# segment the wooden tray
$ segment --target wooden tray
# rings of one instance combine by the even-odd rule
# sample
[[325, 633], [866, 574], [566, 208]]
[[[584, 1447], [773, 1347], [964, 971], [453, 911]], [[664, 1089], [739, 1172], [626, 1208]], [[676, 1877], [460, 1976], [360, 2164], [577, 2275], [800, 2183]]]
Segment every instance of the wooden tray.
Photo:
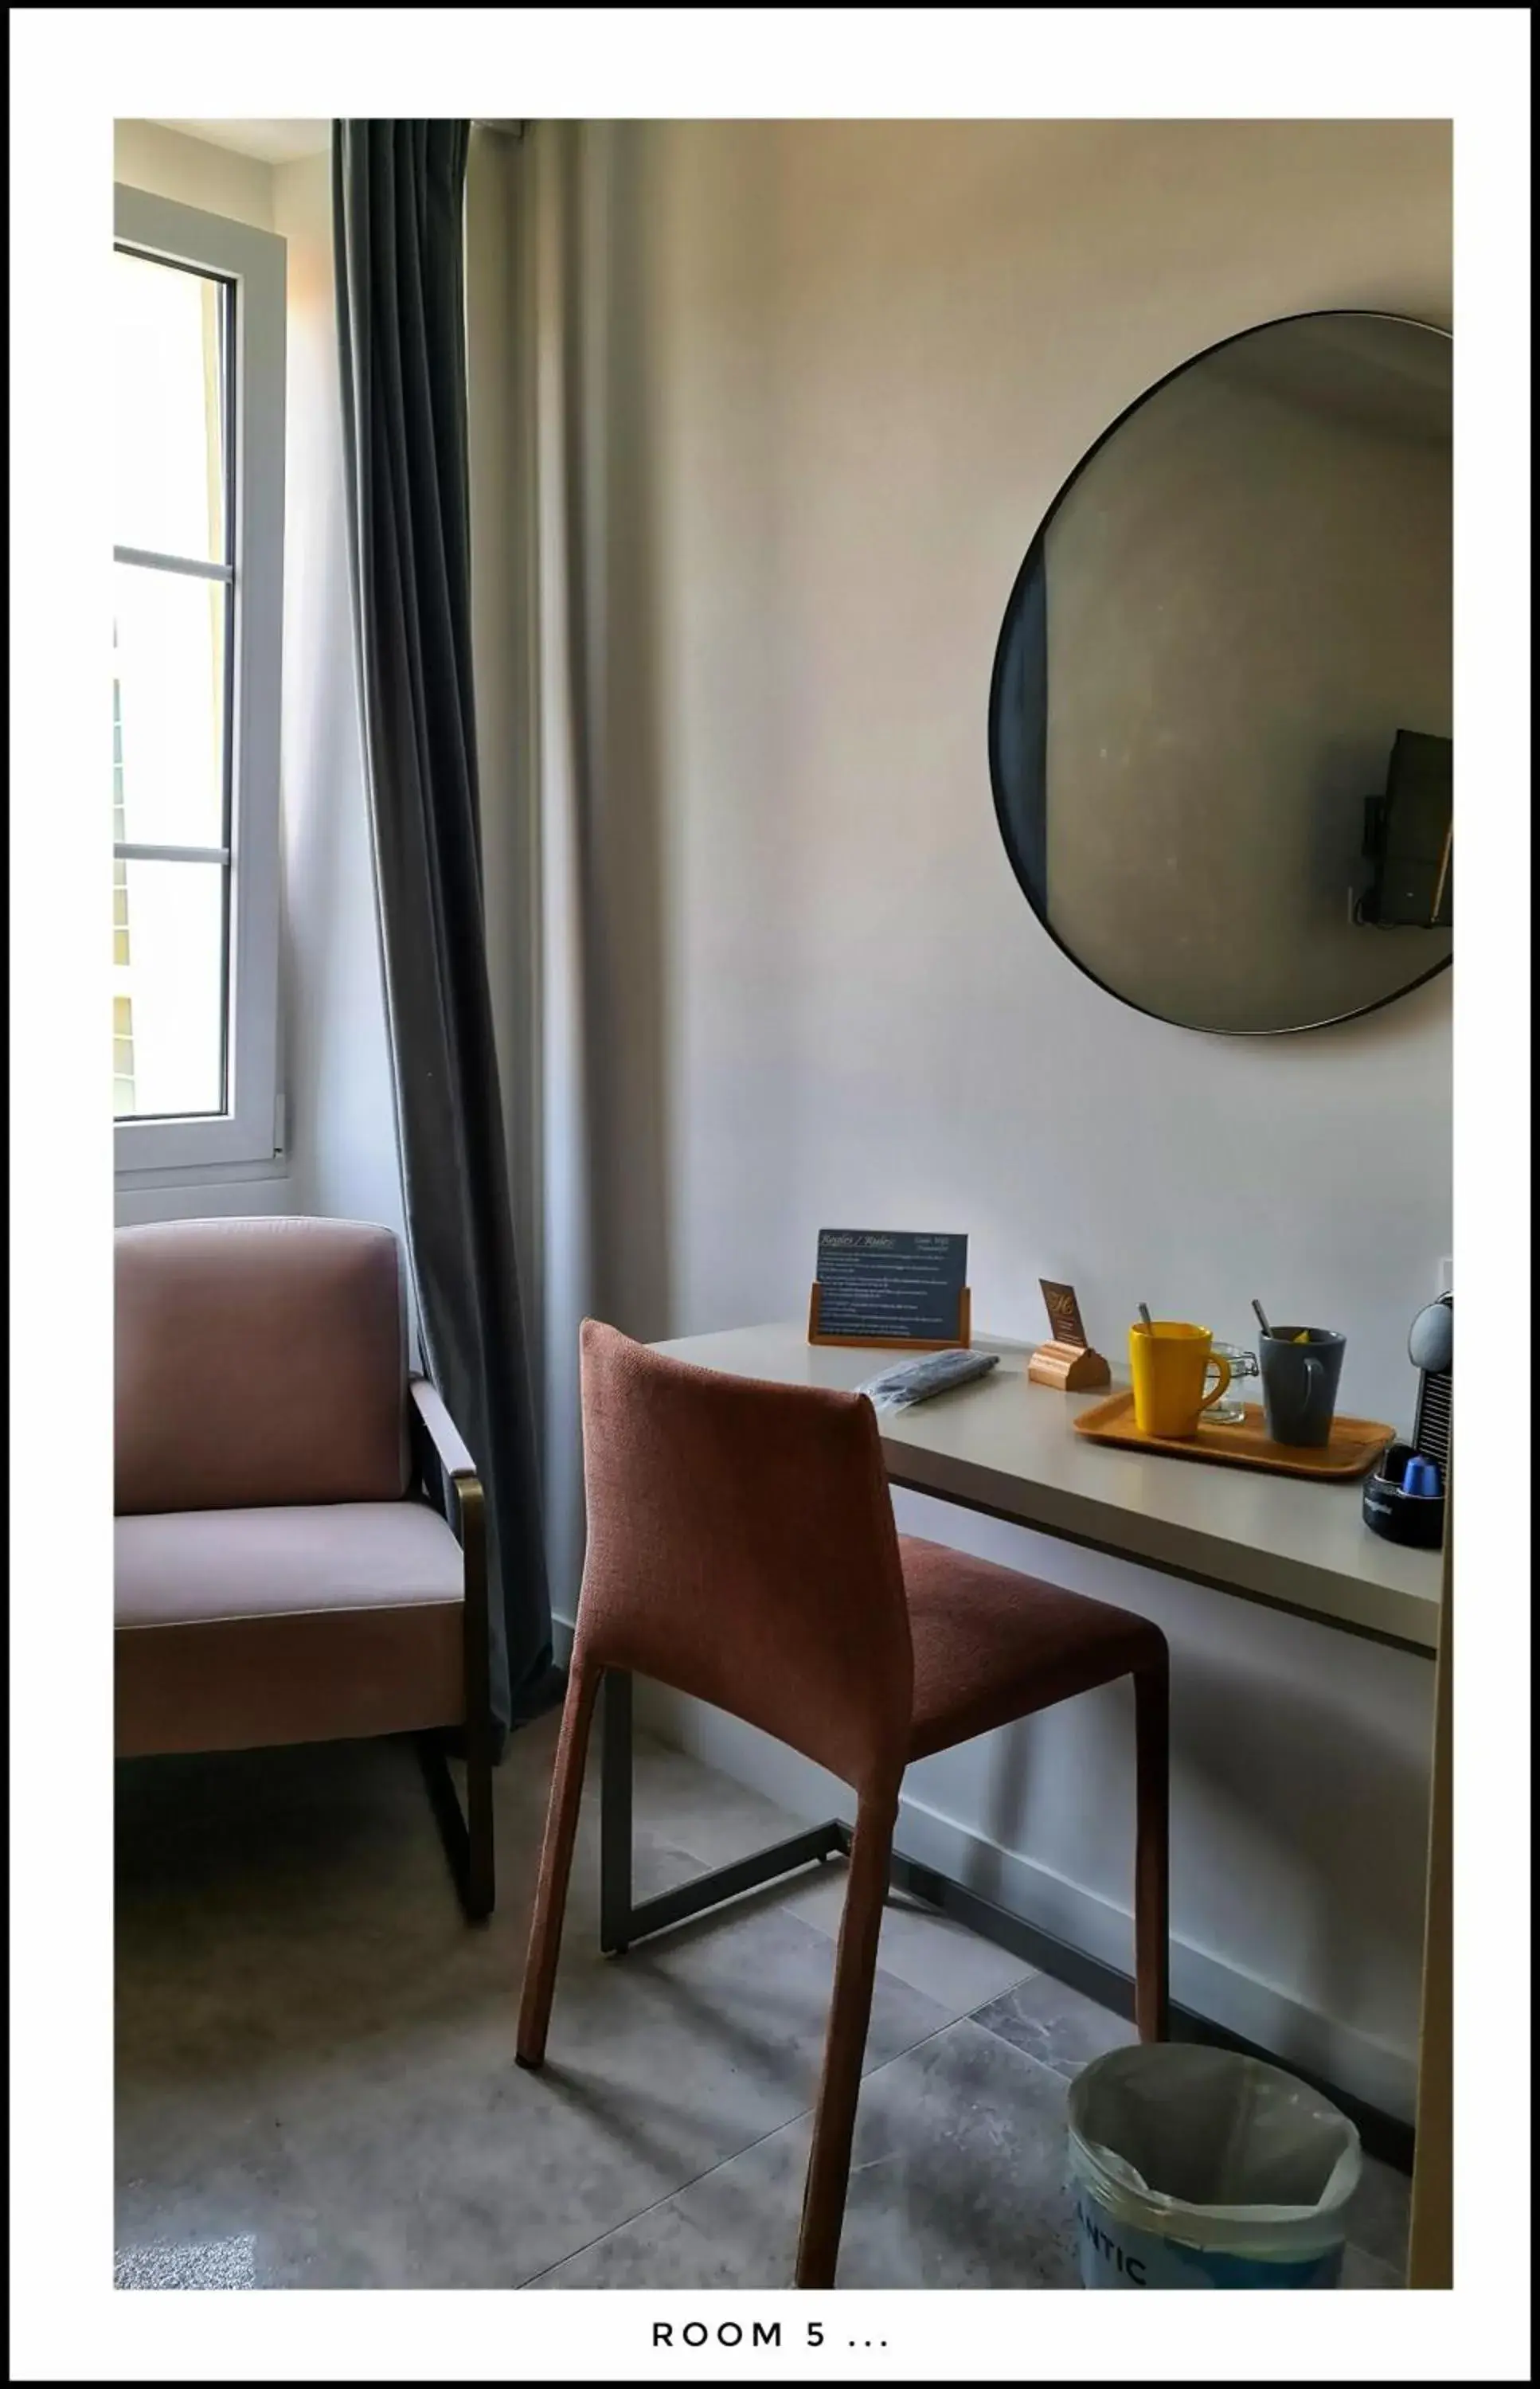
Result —
[[1381, 1423], [1337, 1415], [1328, 1445], [1315, 1449], [1280, 1445], [1267, 1437], [1262, 1407], [1247, 1404], [1243, 1424], [1217, 1424], [1201, 1421], [1194, 1437], [1182, 1439], [1146, 1436], [1135, 1424], [1132, 1391], [1124, 1387], [1106, 1400], [1075, 1416], [1074, 1428], [1090, 1439], [1187, 1459], [1216, 1463], [1318, 1479], [1348, 1480], [1363, 1476], [1394, 1438], [1396, 1430]]

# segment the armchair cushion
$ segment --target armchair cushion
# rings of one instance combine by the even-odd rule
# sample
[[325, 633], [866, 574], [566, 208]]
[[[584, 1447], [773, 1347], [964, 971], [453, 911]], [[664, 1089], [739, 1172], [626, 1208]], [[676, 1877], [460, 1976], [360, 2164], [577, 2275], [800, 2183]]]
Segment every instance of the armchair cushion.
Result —
[[117, 1747], [121, 1755], [233, 1748], [410, 1731], [458, 1722], [465, 1715], [464, 1583], [461, 1550], [446, 1523], [424, 1502], [406, 1501], [142, 1514], [119, 1518], [116, 1527], [116, 1651]]
[[154, 1514], [120, 1518], [116, 1523], [115, 1613], [118, 1628], [149, 1627], [333, 1609], [351, 1610], [436, 1602], [460, 1603], [464, 1594], [460, 1545], [440, 1515], [423, 1501], [405, 1501]]
[[279, 1217], [172, 1222], [119, 1230], [116, 1239], [116, 1507], [119, 1514], [392, 1501], [406, 1489], [404, 1305], [397, 1238], [386, 1228], [348, 1221]]

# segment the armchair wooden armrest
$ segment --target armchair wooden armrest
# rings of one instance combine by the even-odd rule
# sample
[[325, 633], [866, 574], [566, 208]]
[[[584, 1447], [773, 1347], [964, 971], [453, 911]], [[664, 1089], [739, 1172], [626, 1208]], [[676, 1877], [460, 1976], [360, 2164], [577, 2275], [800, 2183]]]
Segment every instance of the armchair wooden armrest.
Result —
[[436, 1387], [424, 1376], [409, 1379], [410, 1423], [414, 1458], [426, 1487], [441, 1476], [445, 1515], [461, 1546], [464, 1563], [465, 1735], [468, 1831], [440, 1765], [429, 1771], [429, 1787], [464, 1873], [467, 1909], [473, 1917], [485, 1917], [493, 1906], [490, 1764], [494, 1739], [490, 1705], [490, 1648], [484, 1492], [476, 1464]]
[[411, 1434], [414, 1463], [426, 1490], [435, 1491], [435, 1478], [442, 1479], [442, 1500], [437, 1501], [466, 1555], [467, 1605], [472, 1598], [469, 1578], [474, 1570], [481, 1577], [481, 1603], [485, 1608], [485, 1508], [483, 1489], [477, 1466], [436, 1387], [425, 1376], [414, 1375], [409, 1380]]
[[414, 1456], [426, 1477], [435, 1465], [459, 1495], [468, 1483], [480, 1490], [477, 1468], [437, 1389], [426, 1376], [414, 1375], [409, 1380], [410, 1424]]

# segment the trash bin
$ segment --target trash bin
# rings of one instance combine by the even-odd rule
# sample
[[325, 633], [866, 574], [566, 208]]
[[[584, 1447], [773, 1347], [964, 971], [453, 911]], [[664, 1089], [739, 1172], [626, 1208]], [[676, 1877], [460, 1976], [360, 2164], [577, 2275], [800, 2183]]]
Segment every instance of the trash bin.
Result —
[[1068, 2101], [1070, 2176], [1075, 2197], [1082, 2283], [1088, 2288], [1332, 2288], [1338, 2286], [1344, 2242], [1344, 2208], [1360, 2178], [1361, 2153], [1356, 2128], [1330, 2102], [1270, 2064], [1219, 2050], [1179, 2044], [1152, 2044], [1118, 2050], [1088, 2064], [1072, 2084]]

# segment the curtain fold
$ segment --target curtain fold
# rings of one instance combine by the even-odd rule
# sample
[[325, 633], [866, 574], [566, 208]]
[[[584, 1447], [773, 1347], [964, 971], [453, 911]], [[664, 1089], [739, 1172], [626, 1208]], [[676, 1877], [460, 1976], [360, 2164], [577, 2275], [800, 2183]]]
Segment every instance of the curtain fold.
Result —
[[468, 124], [459, 121], [338, 121], [333, 128], [333, 180], [346, 491], [355, 642], [408, 1245], [427, 1367], [475, 1455], [486, 1488], [492, 1574], [492, 1699], [500, 1737], [556, 1695], [528, 1372], [516, 1264], [486, 949], [471, 640], [463, 231]]
[[586, 1539], [579, 1385], [579, 1322], [592, 1313], [645, 1340], [676, 1332], [668, 1162], [673, 1134], [668, 1066], [668, 781], [658, 709], [670, 591], [659, 546], [657, 360], [650, 344], [662, 294], [658, 236], [668, 209], [649, 126], [542, 120], [518, 141], [477, 128], [471, 139], [467, 183], [473, 612], [493, 1004], [504, 1068], [507, 1140], [541, 1420], [547, 1550], [554, 1609], [564, 1624], [575, 1616]]

